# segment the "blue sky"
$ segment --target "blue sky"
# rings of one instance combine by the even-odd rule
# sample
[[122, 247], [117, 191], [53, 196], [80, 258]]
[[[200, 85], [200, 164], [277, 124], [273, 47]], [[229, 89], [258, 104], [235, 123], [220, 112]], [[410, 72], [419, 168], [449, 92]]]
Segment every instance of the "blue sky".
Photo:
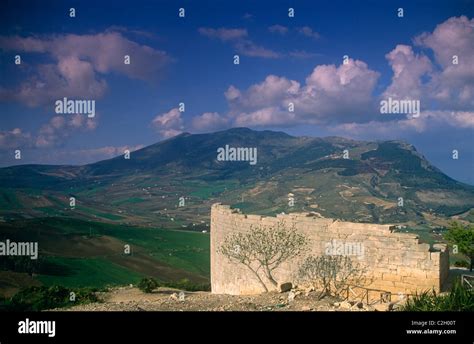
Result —
[[[473, 146], [474, 86], [474, 1], [454, 1], [184, 1], [177, 3], [173, 1], [52, 1], [44, 2], [20, 1], [2, 2], [0, 15], [0, 166], [6, 166], [18, 163], [47, 163], [76, 164], [90, 162], [120, 154], [125, 147], [133, 149], [151, 144], [180, 132], [206, 132], [237, 126], [281, 130], [296, 135], [323, 136], [336, 135], [361, 139], [403, 139], [413, 144], [435, 165], [454, 178], [474, 185], [474, 150]], [[408, 120], [404, 115], [381, 116], [377, 108], [378, 101], [388, 96], [421, 99], [421, 118]], [[54, 114], [54, 100], [63, 98], [95, 99], [98, 116], [92, 121]], [[131, 67], [120, 66], [124, 52], [130, 52], [132, 60]], [[456, 70], [446, 60], [455, 53], [461, 58]], [[285, 113], [285, 101], [295, 103], [295, 114]], [[14, 159], [14, 150], [20, 148], [23, 153], [21, 162]], [[185, 103], [186, 111], [181, 114], [177, 109], [179, 101]], [[13, 64], [17, 53], [23, 58], [20, 66]], [[69, 18], [69, 7], [76, 8], [76, 18]], [[452, 149], [459, 150], [459, 160], [452, 160]], [[296, 9], [294, 18], [288, 18], [288, 7]], [[233, 65], [234, 54], [240, 55], [240, 65]], [[349, 65], [341, 64], [344, 54], [350, 57]], [[179, 7], [185, 8], [185, 18], [178, 17]], [[405, 11], [402, 19], [396, 15], [400, 6]], [[401, 74], [394, 80], [397, 69]]]

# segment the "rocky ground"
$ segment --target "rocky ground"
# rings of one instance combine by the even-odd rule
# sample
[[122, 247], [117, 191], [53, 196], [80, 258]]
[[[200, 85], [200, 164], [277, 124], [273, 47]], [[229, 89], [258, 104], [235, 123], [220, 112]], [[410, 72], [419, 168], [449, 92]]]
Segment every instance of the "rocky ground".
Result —
[[218, 295], [207, 292], [184, 292], [174, 289], [160, 288], [152, 293], [145, 293], [134, 287], [120, 287], [98, 295], [103, 302], [76, 306], [59, 310], [80, 311], [375, 311], [385, 311], [395, 308], [392, 304], [385, 303], [368, 305], [364, 303], [355, 301], [342, 301], [327, 297], [322, 300], [318, 300], [318, 294], [314, 292], [307, 292], [296, 290], [292, 290], [283, 293], [273, 292], [261, 295], [242, 296], [224, 295]]

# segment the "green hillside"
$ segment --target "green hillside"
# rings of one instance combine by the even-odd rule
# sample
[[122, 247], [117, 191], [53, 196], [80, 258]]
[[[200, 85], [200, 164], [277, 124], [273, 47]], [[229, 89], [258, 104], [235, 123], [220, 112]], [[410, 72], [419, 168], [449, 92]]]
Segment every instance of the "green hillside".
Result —
[[[68, 285], [93, 284], [135, 283], [140, 276], [152, 275], [159, 280], [170, 281], [185, 278], [201, 283], [209, 280], [209, 219], [211, 203], [220, 202], [241, 208], [245, 212], [273, 215], [282, 212], [311, 211], [323, 216], [359, 222], [403, 224], [430, 242], [453, 217], [469, 222], [474, 206], [474, 187], [455, 181], [433, 166], [409, 143], [397, 141], [371, 142], [350, 140], [338, 137], [317, 138], [292, 136], [279, 132], [236, 128], [209, 134], [183, 134], [133, 152], [129, 160], [119, 157], [83, 166], [56, 166], [34, 165], [0, 168], [0, 237], [31, 240], [37, 236], [50, 270], [63, 271], [64, 275], [51, 273], [43, 267], [36, 279], [45, 283], [62, 282]], [[252, 165], [245, 161], [235, 162], [217, 160], [217, 148], [226, 146], [257, 148], [258, 164]], [[128, 257], [122, 253], [125, 244], [133, 246], [133, 254]], [[70, 207], [70, 197], [76, 198], [76, 207]], [[294, 206], [289, 206], [289, 193], [294, 199]], [[184, 206], [178, 203], [184, 197]]]

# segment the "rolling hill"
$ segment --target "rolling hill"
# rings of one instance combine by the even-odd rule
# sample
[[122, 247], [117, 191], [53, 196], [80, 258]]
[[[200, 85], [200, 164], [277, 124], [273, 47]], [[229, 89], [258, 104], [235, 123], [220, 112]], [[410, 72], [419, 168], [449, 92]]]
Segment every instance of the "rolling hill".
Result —
[[[0, 240], [35, 241], [39, 243], [41, 261], [35, 264], [35, 275], [13, 262], [3, 261], [0, 267], [0, 294], [10, 295], [22, 287], [30, 285], [63, 285], [71, 287], [98, 287], [136, 283], [141, 277], [150, 276], [165, 282], [186, 279], [192, 283], [200, 284], [209, 282], [209, 215], [211, 203], [220, 202], [238, 207], [247, 212], [273, 215], [281, 212], [312, 211], [322, 216], [361, 222], [405, 224], [407, 230], [418, 233], [421, 239], [430, 242], [441, 237], [438, 230], [454, 218], [469, 221], [474, 217], [474, 187], [451, 179], [431, 164], [409, 143], [396, 141], [372, 142], [357, 141], [336, 137], [317, 138], [292, 136], [279, 132], [236, 128], [214, 133], [193, 135], [185, 133], [131, 153], [130, 160], [120, 156], [84, 166], [23, 165], [0, 169]], [[253, 166], [247, 161], [218, 161], [216, 149], [227, 146], [257, 148], [257, 163]], [[124, 254], [125, 245], [132, 246], [132, 254]], [[70, 207], [70, 197], [76, 197], [76, 206]], [[290, 196], [295, 202], [290, 206]]]
[[[455, 181], [430, 164], [411, 144], [398, 141], [370, 142], [350, 140], [338, 137], [316, 138], [291, 136], [281, 132], [255, 131], [243, 127], [214, 133], [193, 135], [185, 133], [134, 152], [128, 161], [122, 156], [84, 166], [59, 166], [31, 165], [17, 166], [0, 169], [0, 214], [5, 220], [49, 216], [63, 216], [116, 223], [188, 228], [202, 228], [208, 219], [210, 204], [219, 201], [264, 214], [294, 211], [315, 211], [326, 217], [333, 217], [352, 221], [390, 223], [395, 222], [423, 223], [434, 217], [448, 217], [469, 211], [474, 205], [474, 187]], [[257, 147], [258, 163], [252, 166], [247, 162], [218, 161], [216, 150], [227, 145], [234, 147]], [[75, 197], [77, 204], [73, 210], [69, 206], [69, 197]], [[294, 198], [294, 206], [287, 205], [290, 192]], [[185, 197], [185, 206], [179, 207], [179, 197]], [[343, 150], [348, 150], [348, 159], [344, 159]], [[399, 197], [403, 198], [403, 206], [399, 206]]]

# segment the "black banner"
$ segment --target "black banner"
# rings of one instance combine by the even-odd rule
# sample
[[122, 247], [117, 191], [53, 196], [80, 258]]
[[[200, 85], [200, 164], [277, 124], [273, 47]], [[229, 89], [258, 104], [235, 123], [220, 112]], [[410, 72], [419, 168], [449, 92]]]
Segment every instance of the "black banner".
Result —
[[420, 343], [474, 343], [473, 313], [419, 313], [389, 312], [385, 313], [371, 312], [356, 313], [350, 312], [252, 312], [245, 313], [233, 312], [213, 313], [209, 312], [43, 312], [39, 313], [1, 313], [0, 344], [19, 343], [62, 343], [90, 341], [95, 343], [102, 341], [109, 343], [134, 343], [141, 342], [148, 338], [153, 342], [190, 340], [194, 341], [217, 340], [222, 343], [239, 341], [250, 342], [257, 340], [276, 340], [288, 337], [292, 340], [303, 340], [311, 342], [346, 341], [353, 343], [367, 341], [381, 343], [398, 341]]

